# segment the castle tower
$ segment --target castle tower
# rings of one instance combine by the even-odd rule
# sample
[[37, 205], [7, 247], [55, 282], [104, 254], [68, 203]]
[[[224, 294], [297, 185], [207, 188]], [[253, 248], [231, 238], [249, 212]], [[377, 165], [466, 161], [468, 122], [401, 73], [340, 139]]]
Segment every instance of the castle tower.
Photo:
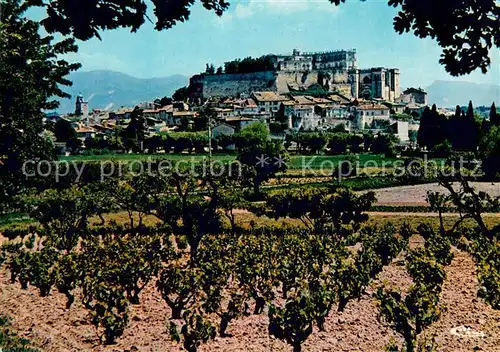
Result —
[[358, 99], [359, 97], [359, 85], [360, 73], [359, 69], [351, 69], [349, 72], [349, 77], [348, 81], [351, 85], [351, 94], [353, 99]]

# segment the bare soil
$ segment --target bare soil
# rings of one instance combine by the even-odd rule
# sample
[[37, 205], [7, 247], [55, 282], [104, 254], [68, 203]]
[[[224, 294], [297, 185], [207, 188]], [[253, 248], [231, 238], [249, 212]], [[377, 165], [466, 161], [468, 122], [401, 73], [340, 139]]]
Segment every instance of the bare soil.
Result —
[[[36, 346], [46, 351], [181, 351], [181, 347], [170, 340], [166, 326], [171, 313], [152, 283], [141, 293], [141, 304], [131, 307], [129, 328], [113, 347], [100, 345], [93, 327], [87, 322], [87, 312], [77, 300], [71, 309], [65, 310], [65, 297], [57, 292], [51, 293], [49, 297], [41, 298], [35, 289], [21, 290], [18, 284], [10, 284], [5, 270], [0, 271], [0, 312], [14, 317], [14, 326], [20, 334], [33, 340]], [[441, 351], [484, 351], [491, 352], [500, 351], [500, 312], [492, 309], [476, 296], [477, 282], [474, 263], [467, 253], [454, 250], [455, 258], [447, 270], [447, 279], [441, 296], [442, 314], [441, 319], [429, 328], [428, 333], [436, 336]], [[384, 345], [393, 337], [400, 339], [391, 329], [378, 321], [378, 308], [371, 294], [380, 282], [405, 289], [411, 284], [402, 261], [397, 259], [391, 265], [387, 266], [360, 300], [349, 303], [344, 313], [332, 312], [326, 321], [325, 332], [314, 331], [304, 346], [304, 351], [383, 351]], [[227, 331], [232, 337], [218, 338], [201, 347], [200, 351], [291, 351], [290, 347], [283, 342], [269, 337], [267, 331], [267, 317], [254, 315], [231, 322]], [[485, 334], [485, 338], [461, 337], [449, 333], [451, 328], [465, 325]]]
[[[378, 205], [399, 206], [427, 206], [428, 204], [427, 199], [426, 201], [428, 191], [447, 193], [449, 192], [437, 183], [431, 183], [433, 184], [428, 184], [405, 186], [386, 188], [374, 190]], [[477, 191], [483, 191], [492, 196], [500, 196], [500, 183], [482, 182], [470, 182], [469, 184]], [[460, 187], [457, 183], [456, 188]]]

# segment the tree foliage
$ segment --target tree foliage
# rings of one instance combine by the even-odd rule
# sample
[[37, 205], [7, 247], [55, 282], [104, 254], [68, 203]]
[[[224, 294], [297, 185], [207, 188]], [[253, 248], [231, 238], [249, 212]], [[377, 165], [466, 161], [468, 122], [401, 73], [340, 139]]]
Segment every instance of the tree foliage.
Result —
[[18, 193], [27, 186], [22, 175], [22, 166], [25, 161], [50, 160], [54, 157], [53, 146], [41, 133], [43, 129], [43, 110], [55, 109], [59, 104], [54, 98], [59, 97], [64, 98], [69, 97], [60, 87], [72, 85], [66, 77], [70, 72], [79, 68], [80, 64], [69, 64], [59, 56], [76, 51], [77, 47], [73, 39], [65, 39], [56, 43], [53, 37], [40, 35], [39, 24], [26, 18], [27, 3], [16, 0], [9, 0], [1, 3], [2, 15], [0, 26], [0, 186], [2, 197], [10, 197]]
[[228, 74], [249, 73], [265, 71], [275, 71], [275, 64], [271, 55], [265, 55], [258, 58], [246, 57], [248, 58], [232, 60], [234, 61], [225, 62], [224, 67], [224, 73]]

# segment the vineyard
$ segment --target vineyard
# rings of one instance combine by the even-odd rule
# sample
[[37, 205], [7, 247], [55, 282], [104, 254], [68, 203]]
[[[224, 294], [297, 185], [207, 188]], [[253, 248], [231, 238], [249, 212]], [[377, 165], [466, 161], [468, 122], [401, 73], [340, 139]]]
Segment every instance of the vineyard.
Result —
[[[367, 214], [375, 201], [374, 193], [356, 194], [346, 188], [337, 186], [276, 189], [266, 193], [264, 202], [253, 203], [247, 200], [245, 179], [226, 173], [224, 168], [216, 178], [209, 175], [198, 177], [172, 170], [166, 174], [115, 177], [103, 182], [94, 182], [90, 173], [83, 184], [47, 190], [40, 194], [23, 196], [23, 204], [39, 225], [4, 231], [0, 257], [9, 287], [5, 290], [28, 290], [65, 316], [78, 315], [78, 326], [84, 326], [89, 334], [85, 340], [95, 348], [107, 349], [134, 335], [133, 325], [157, 317], [163, 326], [155, 340], [193, 352], [232, 340], [233, 328], [244, 322], [258, 322], [259, 334], [267, 330], [267, 340], [261, 345], [280, 344], [294, 351], [314, 349], [316, 337], [341, 338], [342, 332], [332, 332], [332, 316], [342, 323], [361, 303], [375, 321], [370, 322], [384, 327], [385, 335], [369, 348], [390, 351], [438, 351], [440, 343], [431, 332], [446, 310], [440, 299], [455, 256], [464, 261], [474, 258], [478, 283], [477, 294], [489, 316], [482, 329], [489, 329], [490, 338], [473, 342], [489, 348], [498, 344], [500, 315], [493, 310], [500, 307], [499, 253], [498, 232], [483, 221], [482, 214], [496, 210], [500, 200], [474, 191], [465, 180], [459, 189], [443, 181], [450, 194], [428, 193], [430, 206], [440, 214], [453, 205], [460, 216], [450, 228], [442, 220], [439, 226], [401, 224], [398, 228], [391, 224], [371, 225]], [[275, 219], [274, 223], [262, 226], [253, 221], [246, 225], [239, 223], [237, 215], [243, 209], [259, 217]], [[107, 213], [126, 213], [127, 224], [106, 220]], [[396, 287], [383, 279], [395, 271], [405, 279]], [[42, 348], [51, 342], [35, 338], [34, 345]], [[148, 217], [156, 218], [154, 225], [144, 221]], [[90, 219], [101, 219], [97, 225], [90, 225]], [[348, 350], [364, 341], [347, 346]], [[37, 330], [35, 320], [31, 331]]]

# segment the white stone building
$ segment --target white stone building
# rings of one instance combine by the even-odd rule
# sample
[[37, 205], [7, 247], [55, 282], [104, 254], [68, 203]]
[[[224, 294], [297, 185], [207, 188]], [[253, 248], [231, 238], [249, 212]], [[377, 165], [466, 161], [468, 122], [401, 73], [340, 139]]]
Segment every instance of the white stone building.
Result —
[[360, 130], [369, 129], [374, 125], [378, 123], [381, 125], [385, 124], [389, 125], [391, 121], [390, 118], [390, 109], [386, 106], [380, 104], [372, 103], [363, 103], [358, 105], [353, 106], [349, 109], [352, 117], [355, 122], [355, 126]]

